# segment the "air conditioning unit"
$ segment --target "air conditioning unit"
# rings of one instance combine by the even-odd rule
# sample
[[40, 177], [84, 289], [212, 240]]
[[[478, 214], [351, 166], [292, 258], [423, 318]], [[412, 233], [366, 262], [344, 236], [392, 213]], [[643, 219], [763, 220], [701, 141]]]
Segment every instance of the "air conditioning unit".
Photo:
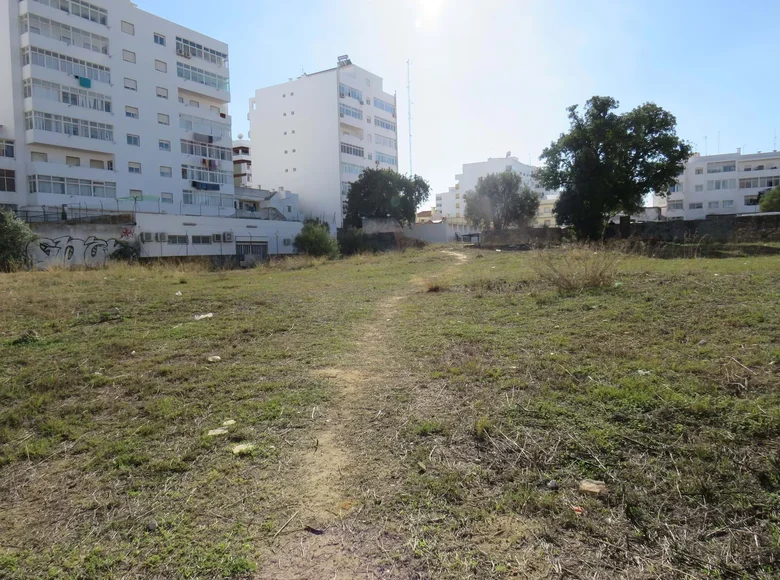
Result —
[[283, 239], [283, 245], [286, 246], [291, 246], [292, 244], [292, 240], [288, 238], [284, 238], [286, 239]]
[[343, 112], [341, 112], [340, 115], [341, 118], [345, 118], [343, 117], [345, 116]]
[[360, 103], [362, 105], [364, 105], [364, 101], [361, 100]]
[[222, 234], [218, 234], [212, 234], [212, 242], [215, 243], [222, 243], [223, 239]]
[[140, 237], [141, 241], [141, 242], [145, 243], [152, 242], [153, 238], [153, 236], [151, 232], [142, 232]]
[[154, 236], [154, 240], [157, 242], [167, 242], [167, 233], [161, 232], [159, 233], [155, 233]]
[[223, 238], [224, 242], [228, 243], [232, 243], [233, 241], [233, 233], [231, 232], [224, 232], [223, 234]]
[[345, 94], [344, 93], [340, 93], [340, 97], [343, 98], [345, 98]]

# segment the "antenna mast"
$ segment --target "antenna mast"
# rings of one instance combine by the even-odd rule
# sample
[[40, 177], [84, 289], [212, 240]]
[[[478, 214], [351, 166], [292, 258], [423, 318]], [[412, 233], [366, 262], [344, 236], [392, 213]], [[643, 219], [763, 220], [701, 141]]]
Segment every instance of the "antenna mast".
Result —
[[409, 155], [410, 169], [409, 174], [410, 178], [414, 176], [413, 169], [412, 142], [412, 109], [411, 86], [411, 75], [410, 71], [411, 63], [411, 59], [407, 59], [407, 76], [408, 106], [408, 120], [409, 142]]

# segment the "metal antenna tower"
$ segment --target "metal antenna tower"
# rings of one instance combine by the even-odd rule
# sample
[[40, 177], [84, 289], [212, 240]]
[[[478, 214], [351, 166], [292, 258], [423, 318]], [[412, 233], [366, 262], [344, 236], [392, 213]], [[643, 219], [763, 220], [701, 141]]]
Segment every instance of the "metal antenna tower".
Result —
[[411, 74], [410, 70], [411, 64], [411, 59], [407, 59], [407, 76], [408, 106], [408, 121], [409, 143], [409, 157], [410, 169], [409, 174], [410, 178], [414, 176], [413, 169], [412, 140], [412, 109], [411, 86]]

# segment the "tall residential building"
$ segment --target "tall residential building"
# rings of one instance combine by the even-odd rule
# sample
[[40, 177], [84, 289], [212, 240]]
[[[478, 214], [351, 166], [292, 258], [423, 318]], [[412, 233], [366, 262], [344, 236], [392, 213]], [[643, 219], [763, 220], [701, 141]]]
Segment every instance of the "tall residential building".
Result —
[[743, 154], [739, 148], [736, 153], [719, 155], [702, 156], [696, 153], [686, 164], [685, 168], [676, 185], [671, 188], [667, 198], [655, 197], [654, 205], [664, 207], [664, 215], [671, 220], [686, 220], [703, 219], [710, 215], [754, 213], [759, 212], [759, 195], [764, 192], [780, 185], [780, 153], [776, 151], [752, 154]]
[[[146, 12], [128, 0], [3, 0], [0, 4], [0, 75], [6, 86], [0, 96], [0, 203], [29, 217], [37, 212], [64, 217], [92, 212], [123, 212], [133, 217], [124, 235], [137, 235], [144, 243], [144, 255], [226, 254], [236, 252], [236, 240], [247, 226], [227, 216], [235, 216], [231, 132], [228, 48], [226, 44]], [[257, 221], [250, 222], [252, 239], [259, 240]]]
[[398, 169], [398, 152], [395, 96], [384, 91], [382, 78], [355, 65], [346, 57], [339, 57], [337, 67], [316, 73], [303, 75], [286, 83], [257, 90], [250, 102], [249, 119], [253, 145], [251, 149], [253, 180], [264, 187], [296, 191], [300, 194], [301, 208], [305, 216], [319, 218], [331, 224], [333, 231], [342, 225], [349, 185], [367, 167]]
[[251, 145], [249, 140], [243, 138], [243, 134], [239, 134], [237, 140], [233, 140], [232, 144], [233, 150], [233, 165], [234, 183], [235, 187], [245, 187], [249, 188], [254, 187], [252, 179]]

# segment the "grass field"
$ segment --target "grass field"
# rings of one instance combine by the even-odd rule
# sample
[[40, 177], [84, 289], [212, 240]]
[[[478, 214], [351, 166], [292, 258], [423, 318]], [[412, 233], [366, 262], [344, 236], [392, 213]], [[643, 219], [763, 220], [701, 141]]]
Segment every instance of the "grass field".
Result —
[[[167, 267], [114, 265], [102, 270], [21, 273], [0, 276], [0, 578], [777, 578], [780, 569], [780, 256], [664, 260], [616, 254], [615, 278], [601, 289], [561, 294], [543, 275], [546, 262], [563, 259], [563, 250], [518, 253], [437, 247], [329, 262], [299, 259], [247, 271], [208, 272], [196, 266]], [[604, 481], [609, 493], [596, 497], [578, 491], [585, 478]]]

